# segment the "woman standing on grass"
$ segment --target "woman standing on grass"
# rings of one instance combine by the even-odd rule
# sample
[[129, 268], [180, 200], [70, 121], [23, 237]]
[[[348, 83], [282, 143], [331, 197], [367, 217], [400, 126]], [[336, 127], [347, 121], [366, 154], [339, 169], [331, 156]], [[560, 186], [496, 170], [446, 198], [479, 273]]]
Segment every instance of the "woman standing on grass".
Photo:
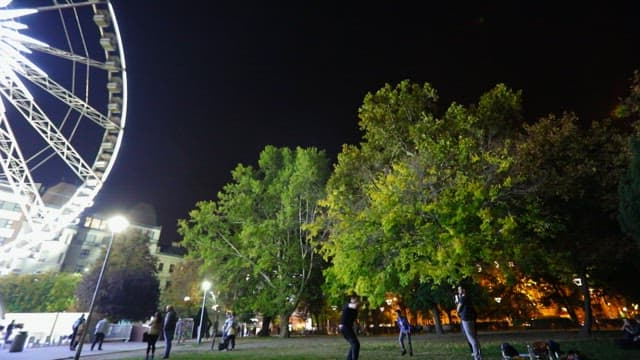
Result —
[[[146, 360], [149, 360], [154, 358], [156, 343], [159, 337], [159, 335], [162, 329], [162, 317], [161, 313], [157, 311], [151, 318], [149, 324], [150, 328], [148, 332], [147, 341]], [[148, 356], [151, 354], [151, 357]]]

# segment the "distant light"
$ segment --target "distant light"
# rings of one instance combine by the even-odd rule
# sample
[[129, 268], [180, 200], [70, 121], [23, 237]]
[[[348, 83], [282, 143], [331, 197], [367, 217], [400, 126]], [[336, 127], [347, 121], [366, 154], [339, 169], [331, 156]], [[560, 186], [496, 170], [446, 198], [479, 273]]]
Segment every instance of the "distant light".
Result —
[[111, 232], [115, 233], [119, 233], [123, 231], [129, 226], [129, 222], [125, 217], [120, 215], [117, 215], [107, 220], [108, 227]]
[[208, 281], [206, 280], [202, 282], [202, 288], [205, 292], [209, 290], [210, 289], [212, 284]]

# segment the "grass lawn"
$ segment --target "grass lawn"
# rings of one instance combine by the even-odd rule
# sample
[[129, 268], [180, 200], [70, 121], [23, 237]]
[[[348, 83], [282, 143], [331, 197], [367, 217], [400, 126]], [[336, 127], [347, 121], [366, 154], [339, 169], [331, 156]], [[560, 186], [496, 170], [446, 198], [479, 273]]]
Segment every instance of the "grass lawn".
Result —
[[[277, 337], [265, 338], [250, 337], [238, 339], [235, 351], [229, 352], [210, 351], [210, 344], [188, 345], [173, 348], [180, 349], [172, 353], [171, 358], [176, 360], [217, 359], [239, 359], [294, 360], [345, 359], [348, 343], [340, 336], [309, 336], [283, 339]], [[584, 338], [574, 332], [523, 331], [521, 332], [494, 332], [480, 333], [479, 338], [482, 348], [484, 360], [501, 360], [500, 344], [508, 342], [521, 352], [526, 352], [526, 344], [531, 342], [552, 339], [560, 344], [562, 351], [574, 349], [586, 355], [592, 360], [619, 360], [640, 359], [640, 350], [623, 350], [614, 346], [613, 341], [619, 335], [619, 331], [594, 333], [590, 338]], [[470, 351], [461, 333], [445, 334], [446, 335], [424, 334], [413, 336], [414, 359], [440, 360], [471, 359]], [[360, 359], [367, 360], [408, 359], [408, 354], [404, 357], [400, 355], [400, 349], [395, 336], [360, 336], [361, 348]], [[140, 359], [137, 357], [128, 359]]]

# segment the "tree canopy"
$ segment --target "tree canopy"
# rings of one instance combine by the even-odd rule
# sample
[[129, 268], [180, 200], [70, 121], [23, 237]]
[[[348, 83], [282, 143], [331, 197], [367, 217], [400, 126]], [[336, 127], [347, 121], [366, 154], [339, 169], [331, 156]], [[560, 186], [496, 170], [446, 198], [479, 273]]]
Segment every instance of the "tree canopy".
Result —
[[[94, 306], [94, 311], [101, 314], [106, 315], [115, 320], [120, 319], [125, 319], [133, 321], [145, 320], [158, 309], [158, 302], [160, 294], [159, 281], [156, 275], [156, 258], [150, 254], [147, 238], [139, 231], [135, 229], [130, 229], [123, 233], [116, 234], [109, 259]], [[100, 261], [86, 274], [77, 289], [77, 294], [80, 308], [88, 308], [92, 298], [101, 268], [102, 262]]]
[[218, 196], [218, 201], [201, 201], [189, 215], [189, 219], [179, 221], [179, 231], [183, 238], [183, 243], [195, 257], [204, 263], [204, 273], [211, 276], [221, 301], [238, 312], [258, 312], [268, 319], [279, 315], [285, 323], [280, 325], [284, 336], [288, 330], [288, 318], [308, 292], [308, 285], [314, 273], [321, 270], [313, 246], [314, 237], [321, 236], [310, 231], [307, 226], [314, 222], [318, 212], [318, 200], [324, 196], [325, 184], [329, 174], [329, 162], [324, 152], [311, 148], [307, 149], [299, 148], [294, 150], [267, 146], [260, 154], [257, 167], [238, 165], [232, 173], [233, 181], [225, 186]]

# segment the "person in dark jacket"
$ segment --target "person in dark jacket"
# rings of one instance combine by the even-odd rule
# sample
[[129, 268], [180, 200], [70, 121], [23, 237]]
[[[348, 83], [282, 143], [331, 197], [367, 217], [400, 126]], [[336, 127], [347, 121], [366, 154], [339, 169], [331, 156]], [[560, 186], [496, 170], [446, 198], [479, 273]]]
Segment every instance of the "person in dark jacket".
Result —
[[456, 301], [458, 316], [460, 317], [462, 329], [471, 348], [472, 354], [474, 360], [482, 360], [480, 348], [480, 345], [477, 339], [477, 334], [476, 323], [477, 315], [470, 298], [466, 293], [466, 289], [461, 285], [459, 285], [457, 294]]
[[70, 344], [70, 350], [74, 351], [78, 343], [78, 336], [80, 333], [80, 331], [84, 325], [85, 321], [85, 315], [83, 314], [73, 323], [72, 328], [72, 332]]
[[12, 334], [13, 330], [15, 326], [15, 320], [12, 320], [6, 327], [4, 339], [3, 346], [9, 344], [9, 340]]
[[175, 331], [178, 318], [176, 313], [172, 305], [166, 305], [166, 313], [164, 317], [163, 328], [163, 333], [165, 340], [165, 350], [164, 354], [163, 359], [169, 358], [170, 353]]
[[356, 323], [358, 314], [357, 310], [359, 306], [359, 298], [355, 295], [351, 295], [348, 303], [344, 307], [341, 314], [339, 325], [339, 329], [344, 337], [350, 345], [350, 348], [346, 358], [348, 360], [358, 360], [360, 347], [360, 344], [353, 325]]

